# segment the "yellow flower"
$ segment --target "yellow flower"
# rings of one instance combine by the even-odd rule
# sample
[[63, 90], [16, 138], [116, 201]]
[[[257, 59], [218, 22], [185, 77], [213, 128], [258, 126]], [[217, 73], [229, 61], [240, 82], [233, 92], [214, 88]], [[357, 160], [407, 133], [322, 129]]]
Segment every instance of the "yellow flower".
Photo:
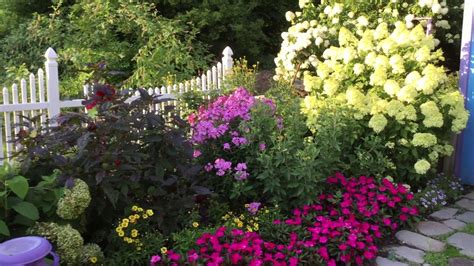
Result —
[[428, 148], [437, 144], [437, 140], [436, 136], [430, 133], [415, 133], [413, 137], [412, 144], [417, 147], [419, 147]]
[[430, 163], [424, 159], [417, 161], [415, 165], [414, 164], [415, 171], [419, 174], [425, 174], [431, 167]]
[[146, 218], [147, 220], [148, 216], [147, 214], [143, 214], [142, 216], [145, 220]]
[[138, 236], [138, 230], [134, 229], [131, 231], [131, 236], [135, 238], [136, 237]]
[[137, 211], [138, 210], [138, 206], [134, 205], [133, 207], [132, 205], [132, 211]]
[[146, 214], [149, 216], [153, 216], [154, 214], [153, 210], [149, 209], [147, 211], [146, 209]]
[[369, 122], [369, 127], [373, 129], [376, 133], [379, 133], [384, 129], [388, 122], [384, 115], [380, 114], [373, 115]]
[[139, 212], [143, 212], [144, 211], [143, 208], [140, 207], [136, 210]]
[[162, 247], [160, 250], [162, 254], [166, 254], [167, 252], [167, 248], [166, 247]]
[[199, 226], [199, 223], [195, 222], [193, 222], [192, 225], [195, 229], [196, 228]]
[[119, 237], [123, 237], [124, 236], [124, 232], [123, 231], [119, 231], [118, 234]]
[[139, 219], [140, 217], [140, 215], [136, 214], [134, 215], [135, 219]]
[[122, 227], [120, 226], [119, 226], [114, 230], [117, 232], [118, 232], [122, 231]]
[[131, 214], [128, 218], [130, 221], [136, 218], [132, 215]]
[[122, 223], [129, 223], [129, 219], [125, 218], [122, 220]]
[[128, 222], [125, 223], [124, 221], [120, 226], [123, 228], [127, 228], [128, 226]]
[[237, 227], [242, 228], [243, 227], [243, 223], [242, 222], [238, 222], [240, 223], [237, 223]]
[[97, 263], [98, 260], [97, 257], [94, 256], [90, 258], [89, 261], [93, 264]]

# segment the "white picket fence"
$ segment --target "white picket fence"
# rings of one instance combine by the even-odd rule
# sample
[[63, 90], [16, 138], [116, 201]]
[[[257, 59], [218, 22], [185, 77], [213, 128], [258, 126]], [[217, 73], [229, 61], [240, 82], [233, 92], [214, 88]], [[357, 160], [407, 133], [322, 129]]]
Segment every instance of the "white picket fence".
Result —
[[[45, 71], [42, 69], [38, 69], [36, 77], [32, 72], [27, 79], [21, 79], [19, 88], [17, 84], [12, 85], [10, 90], [6, 87], [3, 88], [3, 104], [0, 104], [0, 113], [3, 113], [2, 126], [0, 132], [0, 165], [11, 156], [14, 151], [22, 148], [12, 142], [20, 131], [20, 116], [32, 116], [41, 115], [41, 123], [52, 122], [48, 119], [59, 115], [62, 108], [81, 107], [84, 99], [64, 100], [60, 100], [57, 54], [52, 48], [48, 48], [44, 55], [46, 59], [45, 64]], [[222, 62], [218, 63], [205, 72], [200, 76], [178, 84], [165, 86], [157, 86], [153, 88], [147, 88], [149, 94], [159, 94], [165, 98], [169, 98], [175, 101], [180, 94], [191, 91], [200, 91], [208, 93], [214, 90], [221, 90], [226, 74], [232, 70], [233, 64], [233, 52], [230, 47], [226, 47], [223, 52]], [[90, 87], [85, 85], [83, 90], [85, 98], [90, 92]], [[137, 91], [134, 97], [140, 97]]]

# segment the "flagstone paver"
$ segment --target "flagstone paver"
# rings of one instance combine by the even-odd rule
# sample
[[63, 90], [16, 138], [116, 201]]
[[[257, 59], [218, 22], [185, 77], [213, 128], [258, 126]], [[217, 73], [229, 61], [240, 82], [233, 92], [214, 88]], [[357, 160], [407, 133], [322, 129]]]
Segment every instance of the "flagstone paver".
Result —
[[381, 257], [377, 257], [376, 260], [376, 265], [379, 266], [408, 266], [408, 264], [399, 262], [398, 261], [394, 261]]
[[[377, 257], [376, 261], [376, 265], [381, 266], [404, 266], [411, 265], [438, 266], [437, 262], [425, 263], [425, 258], [426, 252], [443, 252], [446, 248], [449, 245], [457, 249], [461, 255], [467, 257], [460, 257], [448, 258], [448, 266], [474, 266], [474, 234], [463, 232], [459, 232], [469, 224], [474, 224], [474, 191], [464, 196], [452, 206], [444, 208], [428, 216], [436, 221], [423, 221], [418, 223], [415, 228], [419, 233], [406, 230], [401, 230], [394, 235], [402, 245], [398, 246], [387, 247], [386, 251], [394, 257], [390, 259], [382, 257]], [[442, 236], [447, 234], [447, 238]]]
[[466, 223], [474, 223], [474, 212], [470, 212], [470, 211], [456, 216], [455, 219], [462, 221]]
[[431, 221], [424, 221], [419, 223], [418, 222], [417, 228], [419, 232], [427, 236], [438, 236], [447, 234], [453, 232], [453, 229], [442, 223]]
[[466, 199], [468, 198], [464, 198], [456, 202], [456, 205], [460, 207], [470, 211], [474, 211], [474, 200]]
[[466, 250], [461, 250], [460, 253], [464, 255], [474, 259], [474, 253], [470, 251]]
[[451, 266], [474, 266], [474, 261], [469, 259], [463, 258], [452, 258], [448, 259], [448, 265]]
[[430, 217], [440, 220], [443, 220], [452, 219], [454, 216], [459, 210], [455, 208], [451, 208], [447, 207], [448, 208], [444, 208], [431, 214]]
[[463, 196], [464, 198], [468, 198], [469, 199], [474, 200], [474, 191], [470, 193]]
[[394, 252], [396, 256], [400, 257], [408, 261], [421, 264], [425, 262], [424, 261], [425, 252], [418, 249], [416, 249], [404, 246], [397, 246], [390, 249], [390, 250]]
[[400, 241], [410, 246], [412, 246], [425, 251], [436, 252], [440, 252], [445, 250], [446, 244], [438, 240], [427, 237], [420, 234], [405, 230], [400, 230], [402, 231], [397, 232], [395, 236]]
[[467, 224], [463, 222], [455, 219], [451, 219], [443, 221], [444, 224], [451, 228], [455, 230], [459, 230], [465, 227], [466, 225]]
[[448, 238], [447, 241], [449, 244], [462, 250], [465, 250], [474, 254], [474, 235], [466, 233], [461, 232], [457, 232]]

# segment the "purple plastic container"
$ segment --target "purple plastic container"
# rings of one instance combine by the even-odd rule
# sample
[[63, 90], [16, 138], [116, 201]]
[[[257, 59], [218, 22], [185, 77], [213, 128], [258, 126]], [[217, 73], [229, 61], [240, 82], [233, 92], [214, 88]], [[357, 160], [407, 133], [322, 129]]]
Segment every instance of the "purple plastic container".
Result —
[[0, 244], [0, 266], [45, 266], [50, 265], [44, 260], [48, 255], [52, 255], [54, 261], [52, 265], [59, 266], [59, 258], [52, 250], [52, 245], [44, 238], [36, 236], [29, 236], [25, 237], [15, 238], [4, 242]]

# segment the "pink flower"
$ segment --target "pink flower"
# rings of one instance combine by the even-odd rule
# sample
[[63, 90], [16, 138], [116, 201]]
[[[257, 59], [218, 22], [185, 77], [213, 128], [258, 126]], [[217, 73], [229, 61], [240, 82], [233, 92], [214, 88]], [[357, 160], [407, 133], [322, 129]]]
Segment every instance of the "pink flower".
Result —
[[259, 145], [259, 149], [260, 151], [264, 151], [266, 148], [266, 144], [264, 143], [260, 143]]
[[200, 154], [202, 154], [200, 150], [194, 150], [193, 154], [193, 158], [197, 158], [198, 157], [202, 155]]
[[238, 253], [233, 253], [231, 256], [231, 263], [235, 265], [236, 264], [237, 264], [242, 260], [242, 256]]
[[230, 150], [230, 148], [231, 148], [229, 143], [224, 143], [223, 145], [223, 149], [226, 150]]
[[150, 262], [150, 266], [154, 266], [159, 262], [161, 261], [161, 257], [159, 255], [155, 255], [151, 257]]
[[401, 214], [399, 217], [401, 221], [407, 221], [408, 220], [408, 216], [405, 214]]

